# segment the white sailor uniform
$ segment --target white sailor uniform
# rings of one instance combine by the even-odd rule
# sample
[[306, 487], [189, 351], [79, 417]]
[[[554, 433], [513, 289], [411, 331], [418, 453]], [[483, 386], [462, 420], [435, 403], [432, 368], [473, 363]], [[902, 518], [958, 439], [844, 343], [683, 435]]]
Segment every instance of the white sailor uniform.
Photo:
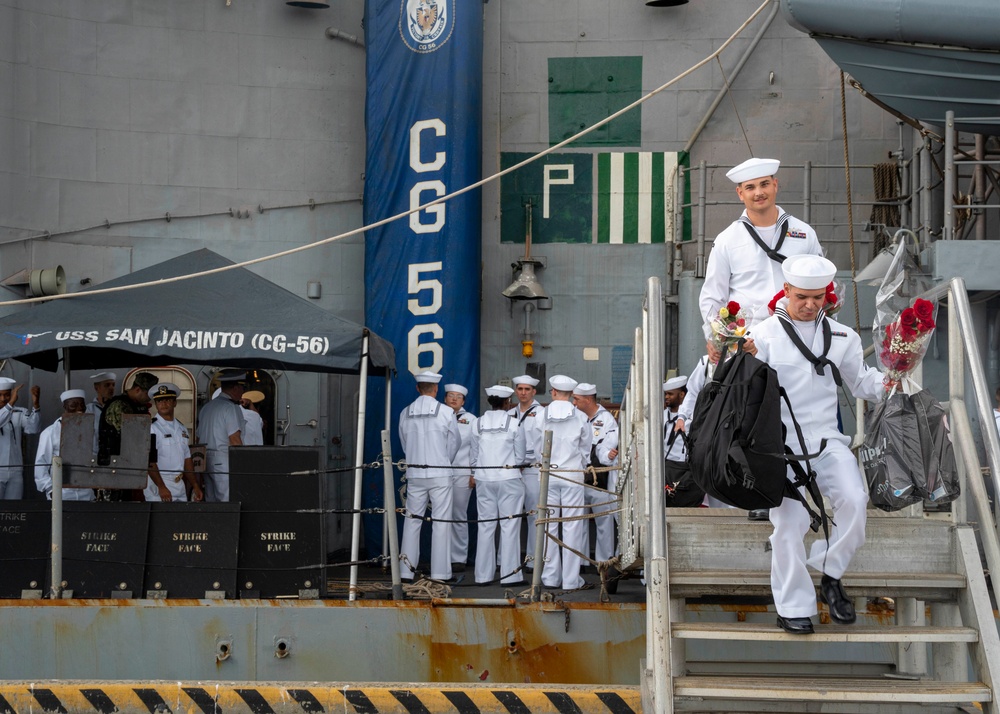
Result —
[[461, 407], [454, 415], [461, 438], [460, 447], [452, 463], [455, 467], [452, 471], [453, 484], [452, 521], [452, 540], [450, 562], [464, 564], [468, 561], [469, 538], [469, 523], [460, 521], [468, 521], [468, 508], [473, 489], [470, 480], [472, 476], [471, 457], [472, 434], [475, 416]]
[[[591, 488], [585, 488], [585, 503], [595, 516], [595, 525], [596, 541], [594, 551], [594, 559], [599, 562], [610, 560], [615, 555], [615, 523], [614, 512], [617, 506], [614, 495], [617, 481], [617, 470], [608, 472], [607, 493]], [[618, 426], [612, 414], [604, 406], [598, 405], [598, 409], [594, 416], [588, 420], [593, 432], [592, 452], [602, 467], [614, 466], [618, 465], [618, 458], [611, 459], [609, 452], [619, 448], [619, 435]], [[581, 552], [589, 554], [589, 528], [585, 528], [584, 533], [587, 540], [587, 549]]]
[[[551, 468], [561, 470], [550, 475], [548, 490], [549, 519], [581, 516], [585, 501], [582, 470], [588, 465], [593, 436], [593, 430], [584, 414], [567, 401], [556, 400], [540, 410], [534, 452], [541, 455], [543, 449], [544, 431], [552, 431], [552, 442], [550, 458]], [[572, 589], [582, 587], [585, 583], [580, 574], [581, 559], [575, 554], [556, 546], [555, 542], [546, 538], [542, 582], [546, 587]], [[547, 529], [548, 533], [560, 538], [570, 548], [582, 552], [586, 545], [587, 520], [579, 519], [562, 522], [548, 522]]]
[[[750, 327], [768, 317], [768, 303], [783, 286], [784, 280], [780, 262], [772, 260], [753, 239], [747, 228], [753, 229], [769, 248], [776, 248], [781, 255], [788, 257], [801, 254], [823, 255], [816, 233], [808, 224], [786, 213], [778, 206], [778, 218], [774, 227], [753, 227], [745, 212], [716, 237], [708, 261], [704, 283], [699, 297], [699, 310], [704, 319], [709, 320], [718, 314], [718, 310], [730, 301], [736, 301], [744, 308], [754, 309], [749, 322]], [[778, 231], [787, 220], [787, 228], [783, 241]], [[710, 327], [705, 324], [705, 339], [712, 337]]]
[[33, 408], [29, 410], [7, 404], [0, 411], [0, 500], [20, 500], [23, 496], [23, 463], [21, 447], [22, 434], [37, 434], [39, 430], [40, 412]]
[[247, 409], [241, 406], [241, 414], [244, 419], [244, 429], [241, 433], [242, 441], [244, 446], [259, 446], [264, 444], [263, 433], [263, 420], [259, 413], [251, 409]]
[[[150, 433], [156, 438], [157, 465], [162, 481], [170, 493], [173, 501], [187, 501], [187, 485], [183, 478], [185, 460], [190, 459], [189, 433], [186, 427], [177, 419], [167, 420], [160, 416], [155, 416], [151, 422]], [[144, 491], [145, 500], [151, 502], [161, 501], [158, 489], [153, 480], [147, 476], [147, 485]]]
[[[519, 404], [510, 409], [507, 413], [515, 418], [520, 429], [524, 430], [526, 447], [525, 463], [535, 464], [541, 461], [541, 452], [535, 453], [535, 445], [541, 436], [538, 425], [540, 415], [542, 408], [538, 400], [534, 400], [528, 410], [521, 412]], [[525, 489], [525, 498], [524, 503], [526, 511], [536, 511], [539, 501], [539, 481], [540, 475], [538, 467], [525, 467], [521, 472], [523, 477]], [[536, 527], [536, 513], [531, 513], [525, 518], [526, 528], [526, 554], [529, 559], [527, 567], [530, 571], [534, 566], [530, 559], [534, 555]]]
[[232, 434], [243, 431], [245, 427], [241, 406], [224, 393], [220, 392], [218, 396], [208, 402], [201, 410], [197, 430], [197, 436], [200, 443], [206, 444], [205, 485], [205, 500], [209, 502], [229, 502], [230, 480], [229, 439]]
[[677, 421], [680, 416], [680, 411], [674, 412], [668, 408], [663, 411], [664, 427], [664, 431], [663, 446], [665, 459], [678, 462], [687, 462], [686, 443], [681, 437], [672, 437], [675, 427]]
[[[807, 561], [803, 538], [810, 525], [810, 515], [797, 500], [785, 498], [779, 507], [770, 509], [770, 519], [775, 529], [770, 539], [772, 547], [771, 585], [778, 614], [785, 618], [805, 618], [817, 614], [816, 593], [807, 569], [807, 564], [833, 578], [840, 579], [848, 568], [854, 554], [864, 543], [868, 495], [855, 457], [848, 448], [850, 438], [839, 431], [837, 423], [838, 390], [830, 364], [816, 367], [800, 353], [781, 325], [781, 319], [792, 325], [807, 348], [817, 357], [823, 353], [822, 320], [828, 320], [831, 331], [831, 344], [827, 358], [838, 371], [844, 383], [855, 397], [876, 401], [883, 397], [883, 375], [864, 364], [861, 340], [855, 331], [828, 318], [807, 323], [790, 320], [783, 306], [787, 301], [782, 299], [776, 314], [758, 325], [754, 332], [759, 358], [774, 368], [786, 392], [810, 453], [818, 452], [821, 440], [826, 439], [826, 447], [820, 456], [810, 462], [817, 475], [817, 485], [833, 506], [833, 524], [828, 542], [822, 539], [815, 541]], [[786, 443], [796, 454], [801, 451], [787, 407], [782, 402], [782, 419], [787, 431]]]
[[499, 410], [490, 410], [474, 422], [471, 437], [471, 460], [475, 470], [478, 524], [475, 570], [475, 581], [483, 584], [491, 581], [495, 578], [497, 546], [495, 540], [498, 518], [508, 519], [499, 521], [500, 537], [500, 562], [501, 584], [523, 583], [523, 576], [519, 569], [521, 519], [511, 517], [523, 513], [525, 493], [523, 477], [517, 468], [501, 469], [484, 467], [508, 466], [524, 463], [526, 451], [525, 431], [518, 427], [516, 417]]
[[[52, 497], [52, 484], [51, 469], [52, 457], [60, 455], [61, 423], [62, 416], [41, 432], [36, 453], [34, 475], [37, 490], [50, 501]], [[94, 491], [90, 488], [79, 488], [63, 487], [62, 492], [63, 501], [94, 501]]]
[[415, 516], [404, 519], [402, 539], [400, 573], [403, 578], [413, 578], [413, 569], [419, 564], [421, 527], [429, 502], [433, 519], [431, 547], [431, 578], [441, 580], [451, 579], [451, 531], [452, 497], [453, 492], [451, 469], [448, 465], [453, 463], [461, 442], [454, 410], [429, 396], [422, 395], [400, 413], [398, 432], [407, 463], [432, 467], [427, 468], [408, 466], [406, 473], [406, 512]]

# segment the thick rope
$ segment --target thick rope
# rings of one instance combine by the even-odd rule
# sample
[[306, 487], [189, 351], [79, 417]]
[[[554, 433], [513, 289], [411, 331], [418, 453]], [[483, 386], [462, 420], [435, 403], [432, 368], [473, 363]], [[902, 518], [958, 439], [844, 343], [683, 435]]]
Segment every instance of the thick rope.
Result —
[[840, 91], [845, 173], [848, 217], [849, 241], [855, 324], [856, 331], [861, 332], [857, 283], [853, 280], [857, 273], [856, 265], [852, 194], [849, 155], [849, 148], [846, 113], [845, 78], [844, 72], [840, 70]]

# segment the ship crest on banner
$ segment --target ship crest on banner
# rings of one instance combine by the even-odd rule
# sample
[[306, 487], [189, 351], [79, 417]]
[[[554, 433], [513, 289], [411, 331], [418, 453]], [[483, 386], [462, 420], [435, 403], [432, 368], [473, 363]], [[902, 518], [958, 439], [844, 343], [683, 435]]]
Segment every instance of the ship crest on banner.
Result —
[[[400, 27], [400, 35], [409, 49], [419, 53], [428, 53], [439, 49], [450, 37], [453, 28], [454, 0], [401, 0]], [[452, 6], [449, 10], [449, 1]]]

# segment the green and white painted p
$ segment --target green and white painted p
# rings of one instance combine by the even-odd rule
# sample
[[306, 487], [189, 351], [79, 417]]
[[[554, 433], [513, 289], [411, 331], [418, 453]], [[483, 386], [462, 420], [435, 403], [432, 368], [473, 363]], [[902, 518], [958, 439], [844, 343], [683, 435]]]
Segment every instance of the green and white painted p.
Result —
[[[676, 172], [679, 154], [673, 152], [604, 152], [600, 153], [559, 153], [549, 155], [504, 177], [501, 182], [501, 241], [511, 243], [524, 243], [526, 206], [530, 203], [532, 214], [532, 240], [536, 243], [583, 243], [644, 244], [665, 243], [673, 239]], [[517, 152], [503, 153], [500, 164], [506, 169], [532, 155]]]

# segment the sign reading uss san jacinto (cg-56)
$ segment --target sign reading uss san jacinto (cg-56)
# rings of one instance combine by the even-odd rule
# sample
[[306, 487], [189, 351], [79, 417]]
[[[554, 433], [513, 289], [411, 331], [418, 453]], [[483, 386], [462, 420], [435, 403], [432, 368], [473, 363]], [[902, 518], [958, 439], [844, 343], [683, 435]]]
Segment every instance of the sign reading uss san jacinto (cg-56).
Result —
[[[137, 346], [174, 347], [191, 350], [230, 349], [243, 347], [248, 341], [248, 334], [240, 331], [179, 330], [143, 328], [117, 328], [104, 331], [94, 330], [78, 330], [56, 331], [55, 341], [83, 341], [96, 344], [123, 343]], [[253, 333], [249, 338], [250, 347], [257, 350], [282, 354], [288, 352], [303, 354], [323, 355], [329, 352], [330, 342], [328, 337], [312, 335], [294, 335], [263, 333]]]

